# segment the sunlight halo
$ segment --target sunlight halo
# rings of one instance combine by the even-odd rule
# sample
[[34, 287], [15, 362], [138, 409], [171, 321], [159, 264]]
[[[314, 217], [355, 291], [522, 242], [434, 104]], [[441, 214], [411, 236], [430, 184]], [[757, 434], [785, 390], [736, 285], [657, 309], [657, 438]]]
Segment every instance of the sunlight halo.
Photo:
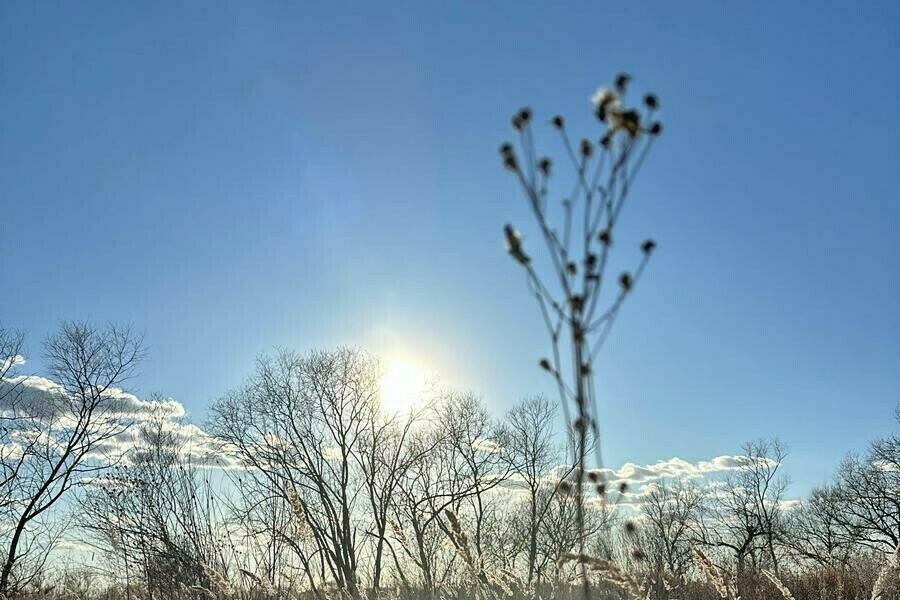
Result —
[[422, 366], [413, 361], [405, 359], [389, 361], [379, 382], [381, 407], [390, 415], [406, 414], [421, 406], [428, 386], [428, 376]]

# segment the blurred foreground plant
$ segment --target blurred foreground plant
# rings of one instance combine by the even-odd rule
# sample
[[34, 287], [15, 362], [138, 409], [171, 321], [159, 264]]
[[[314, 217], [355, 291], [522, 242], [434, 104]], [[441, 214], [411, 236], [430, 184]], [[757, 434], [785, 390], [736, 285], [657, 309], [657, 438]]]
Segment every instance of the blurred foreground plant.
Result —
[[[642, 110], [625, 104], [630, 75], [618, 74], [612, 89], [599, 89], [592, 98], [594, 112], [601, 129], [598, 140], [583, 138], [576, 145], [568, 133], [563, 116], [554, 116], [549, 123], [558, 131], [575, 178], [572, 192], [559, 203], [551, 202], [549, 186], [554, 170], [552, 159], [539, 155], [534, 142], [532, 111], [525, 107], [511, 118], [519, 143], [504, 143], [500, 149], [503, 165], [517, 177], [543, 238], [549, 258], [549, 268], [543, 273], [536, 268], [517, 230], [508, 223], [504, 228], [507, 252], [526, 270], [528, 290], [535, 296], [552, 344], [552, 358], [542, 358], [538, 364], [555, 379], [571, 436], [575, 443], [576, 489], [579, 525], [584, 526], [583, 483], [587, 476], [603, 497], [607, 485], [594, 473], [588, 474], [586, 456], [592, 448], [596, 453], [596, 468], [601, 466], [593, 365], [598, 352], [607, 338], [626, 297], [633, 291], [656, 245], [650, 238], [640, 245], [642, 257], [633, 272], [622, 272], [617, 279], [617, 287], [607, 286], [609, 258], [620, 216], [636, 177], [662, 127], [654, 118], [660, 102], [652, 92], [644, 95]], [[551, 211], [559, 219], [551, 223]], [[589, 583], [583, 568], [585, 589]]]

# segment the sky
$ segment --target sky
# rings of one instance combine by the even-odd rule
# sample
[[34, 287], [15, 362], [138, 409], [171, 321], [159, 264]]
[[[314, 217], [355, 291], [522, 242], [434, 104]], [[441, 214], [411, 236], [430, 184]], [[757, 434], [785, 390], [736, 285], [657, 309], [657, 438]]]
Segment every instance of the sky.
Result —
[[798, 492], [825, 481], [844, 454], [898, 428], [891, 415], [900, 398], [900, 205], [900, 35], [900, 5], [894, 2], [727, 2], [548, 3], [539, 2], [246, 3], [1, 3], [0, 8], [0, 251], [3, 266], [0, 323], [27, 332], [29, 369], [41, 372], [40, 342], [64, 319], [125, 323], [146, 334], [149, 355], [132, 387], [141, 396], [158, 391], [183, 403], [192, 419], [201, 423], [208, 405], [251, 373], [256, 355], [280, 346], [300, 351], [354, 344], [392, 361], [414, 361], [452, 387], [478, 392], [498, 416], [524, 396], [554, 391], [536, 364], [549, 344], [520, 272], [502, 249], [502, 225], [512, 221], [528, 240], [537, 236], [518, 190], [499, 164], [497, 146], [511, 137], [508, 118], [522, 105], [535, 109], [539, 143], [553, 139], [545, 120], [562, 112], [573, 129], [597, 137], [589, 97], [621, 70], [633, 74], [635, 88], [659, 94], [665, 130], [633, 192], [616, 245], [624, 254], [651, 235], [659, 248], [596, 365], [606, 461], [647, 464], [677, 456], [692, 462], [738, 451], [745, 440], [778, 435], [791, 449], [786, 466]]

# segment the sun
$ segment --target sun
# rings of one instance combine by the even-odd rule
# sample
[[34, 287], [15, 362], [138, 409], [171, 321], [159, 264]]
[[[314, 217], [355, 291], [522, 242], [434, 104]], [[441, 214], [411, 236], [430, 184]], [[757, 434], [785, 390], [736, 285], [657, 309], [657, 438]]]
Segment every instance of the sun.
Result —
[[380, 381], [380, 397], [382, 408], [389, 414], [407, 413], [414, 409], [422, 400], [427, 384], [427, 376], [422, 368], [414, 362], [406, 360], [396, 360], [389, 363]]

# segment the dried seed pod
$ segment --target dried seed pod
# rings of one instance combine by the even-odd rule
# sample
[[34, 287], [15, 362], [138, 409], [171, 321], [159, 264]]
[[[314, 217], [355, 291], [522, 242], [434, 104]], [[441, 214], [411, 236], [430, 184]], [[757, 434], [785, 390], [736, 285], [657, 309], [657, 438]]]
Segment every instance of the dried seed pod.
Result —
[[590, 141], [586, 139], [582, 139], [580, 143], [580, 152], [583, 157], [588, 159], [592, 155], [593, 151], [593, 146]]
[[506, 168], [513, 171], [517, 170], [518, 166], [514, 151], [512, 145], [508, 143], [504, 143], [500, 148], [500, 153], [503, 160], [503, 163]]
[[530, 257], [525, 253], [522, 247], [520, 234], [510, 225], [508, 224], [504, 226], [504, 233], [506, 241], [506, 247], [509, 254], [518, 262], [523, 265], [527, 265], [530, 261]]
[[537, 165], [539, 170], [544, 176], [549, 177], [551, 169], [552, 163], [550, 159], [545, 157], [539, 160]]

